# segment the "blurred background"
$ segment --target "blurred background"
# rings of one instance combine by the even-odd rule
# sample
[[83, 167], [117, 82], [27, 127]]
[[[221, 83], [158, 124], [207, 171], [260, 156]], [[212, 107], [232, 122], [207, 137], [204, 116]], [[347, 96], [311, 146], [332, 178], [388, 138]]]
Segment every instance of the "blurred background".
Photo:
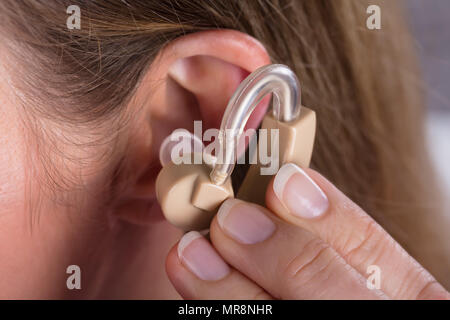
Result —
[[428, 117], [427, 122], [427, 131], [429, 144], [435, 165], [448, 203], [450, 198], [450, 0], [405, 0], [404, 2], [410, 15], [409, 19], [411, 30], [416, 41], [416, 47], [418, 51], [427, 92]]

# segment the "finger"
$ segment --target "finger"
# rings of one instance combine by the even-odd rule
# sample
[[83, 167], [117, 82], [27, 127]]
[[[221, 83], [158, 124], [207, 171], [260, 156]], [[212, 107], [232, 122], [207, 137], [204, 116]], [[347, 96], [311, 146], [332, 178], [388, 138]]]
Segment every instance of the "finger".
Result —
[[345, 260], [361, 274], [366, 275], [369, 266], [377, 266], [381, 272], [381, 289], [392, 298], [405, 299], [441, 298], [448, 297], [448, 293], [436, 282], [432, 276], [401, 248], [399, 244], [366, 213], [323, 177], [312, 169], [303, 170], [292, 164], [286, 164], [279, 171], [267, 190], [266, 199], [267, 206], [281, 218], [295, 225], [305, 228], [318, 236], [333, 247]]
[[170, 280], [180, 295], [185, 299], [239, 299], [248, 300], [273, 299], [263, 289], [234, 269], [229, 267], [206, 239], [201, 236], [198, 232], [189, 232], [183, 236], [179, 243], [172, 248], [168, 255], [166, 262], [166, 270]]
[[372, 291], [367, 288], [365, 279], [345, 262], [331, 247], [314, 235], [307, 231], [280, 220], [266, 209], [259, 206], [231, 198], [223, 203], [211, 225], [210, 234], [213, 245], [227, 262], [262, 287], [275, 298], [288, 299], [374, 299], [382, 297], [382, 293], [376, 290]]

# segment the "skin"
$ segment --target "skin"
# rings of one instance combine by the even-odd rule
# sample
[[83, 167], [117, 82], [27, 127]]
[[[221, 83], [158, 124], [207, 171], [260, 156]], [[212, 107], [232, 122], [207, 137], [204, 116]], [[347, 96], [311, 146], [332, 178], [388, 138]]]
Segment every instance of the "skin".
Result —
[[[269, 185], [266, 195], [267, 208], [243, 202], [233, 206], [231, 210], [239, 217], [249, 210], [256, 210], [271, 220], [275, 226], [273, 233], [266, 238], [256, 243], [244, 243], [225, 227], [219, 223], [220, 218], [215, 217], [210, 230], [211, 246], [229, 266], [229, 272], [221, 278], [213, 281], [202, 280], [189, 269], [191, 263], [181, 254], [177, 253], [179, 244], [172, 249], [167, 258], [167, 271], [172, 282], [182, 297], [189, 299], [370, 299], [449, 299], [450, 295], [439, 283], [410, 256], [370, 217], [315, 170], [305, 169], [306, 174], [310, 176], [322, 190], [328, 199], [328, 206], [321, 216], [312, 219], [295, 217], [274, 193], [273, 182]], [[368, 266], [377, 265], [381, 271], [380, 288], [369, 289], [366, 282]], [[199, 238], [192, 241], [183, 252], [191, 249], [190, 255], [206, 240]], [[288, 183], [283, 191], [302, 194], [304, 190]], [[256, 233], [259, 237], [264, 231], [260, 227]]]
[[[32, 101], [25, 101], [26, 108], [21, 108], [18, 92], [10, 78], [20, 82], [22, 76], [7, 48], [0, 46], [0, 198], [0, 298], [14, 299], [79, 298], [160, 298], [218, 298], [225, 287], [232, 285], [246, 298], [282, 298], [284, 288], [276, 288], [277, 295], [268, 285], [248, 280], [255, 278], [229, 253], [236, 247], [251, 259], [263, 259], [269, 254], [295, 251], [294, 243], [266, 242], [251, 248], [238, 246], [222, 232], [215, 219], [211, 227], [212, 245], [233, 268], [228, 281], [200, 281], [180, 261], [175, 249], [182, 233], [164, 221], [155, 197], [155, 180], [160, 167], [158, 157], [159, 146], [164, 138], [177, 127], [192, 130], [194, 120], [202, 120], [204, 129], [218, 127], [227, 102], [238, 85], [250, 72], [270, 62], [267, 52], [256, 40], [236, 31], [208, 31], [184, 36], [174, 41], [162, 50], [139, 85], [125, 112], [132, 116], [129, 123], [114, 140], [92, 148], [77, 144], [65, 144], [56, 137], [54, 146], [45, 139], [41, 140], [29, 127], [33, 123], [52, 132], [59, 132], [75, 141], [89, 142], [98, 138], [99, 132], [92, 129], [82, 136], [63, 122], [25, 117], [27, 108], [33, 108]], [[80, 161], [66, 161], [54, 152], [45, 153], [46, 160], [61, 177], [76, 176], [75, 185], [84, 187], [65, 190], [46, 188], [47, 175], [39, 161], [31, 161], [43, 158], [42, 151], [56, 148], [67, 154], [90, 160], [86, 166]], [[283, 214], [268, 191], [268, 215], [276, 221], [278, 230], [288, 229], [293, 237], [298, 237], [311, 226], [295, 221], [276, 220], [274, 214]], [[68, 290], [66, 286], [67, 267], [74, 264], [81, 267], [81, 290]], [[315, 234], [326, 243], [333, 242], [333, 229], [319, 224], [320, 228]], [[112, 181], [107, 173], [115, 170], [120, 159], [126, 159], [127, 170]], [[420, 295], [438, 297], [448, 297], [437, 285], [431, 285]], [[267, 100], [249, 120], [249, 127], [256, 127], [267, 107]], [[405, 297], [417, 297], [417, 287], [404, 288]], [[98, 155], [110, 149], [116, 150], [106, 159], [99, 159]], [[333, 187], [320, 179], [321, 186], [327, 192]], [[101, 134], [108, 138], [110, 128], [106, 128]], [[54, 200], [63, 197], [68, 199], [62, 203]], [[339, 291], [339, 284], [335, 284], [333, 292]], [[284, 275], [272, 274], [276, 279]], [[343, 230], [351, 231], [350, 224]], [[412, 260], [408, 255], [401, 259]], [[397, 263], [395, 259], [386, 263]]]

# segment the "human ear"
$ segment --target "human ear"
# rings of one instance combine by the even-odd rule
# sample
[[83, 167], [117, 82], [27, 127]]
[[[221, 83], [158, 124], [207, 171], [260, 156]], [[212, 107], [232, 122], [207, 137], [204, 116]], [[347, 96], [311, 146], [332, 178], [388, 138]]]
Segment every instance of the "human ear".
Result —
[[[212, 30], [187, 35], [175, 40], [164, 48], [158, 55], [143, 77], [128, 109], [130, 113], [139, 106], [140, 117], [135, 117], [134, 128], [129, 140], [126, 157], [128, 165], [126, 184], [122, 192], [116, 195], [118, 204], [113, 210], [117, 216], [130, 222], [141, 224], [147, 224], [162, 217], [160, 208], [156, 201], [155, 190], [155, 180], [160, 167], [158, 155], [162, 140], [177, 128], [184, 128], [192, 132], [196, 120], [202, 121], [202, 129], [219, 128], [222, 116], [229, 100], [240, 83], [252, 72], [262, 66], [270, 63], [270, 59], [265, 49], [258, 41], [243, 33], [231, 30]], [[269, 100], [264, 98], [247, 123], [247, 127], [257, 127], [265, 114]]]

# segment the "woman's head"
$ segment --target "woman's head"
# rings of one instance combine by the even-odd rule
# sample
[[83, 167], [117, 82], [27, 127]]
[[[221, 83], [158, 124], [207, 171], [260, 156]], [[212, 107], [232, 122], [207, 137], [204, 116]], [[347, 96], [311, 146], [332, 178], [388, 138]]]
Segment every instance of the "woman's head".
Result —
[[[117, 217], [138, 225], [152, 225], [153, 235], [161, 231], [154, 224], [159, 209], [155, 201], [154, 182], [160, 168], [157, 155], [160, 143], [172, 130], [181, 127], [192, 130], [194, 120], [203, 120], [203, 130], [218, 126], [228, 100], [239, 83], [251, 72], [270, 61], [288, 65], [296, 72], [301, 82], [303, 104], [315, 110], [318, 117], [318, 130], [312, 164], [376, 218], [405, 245], [412, 246], [410, 230], [419, 230], [417, 221], [424, 221], [423, 214], [430, 211], [429, 170], [422, 137], [422, 101], [412, 58], [410, 41], [404, 29], [398, 8], [389, 1], [380, 3], [383, 16], [381, 30], [369, 30], [365, 27], [367, 2], [362, 1], [88, 1], [5, 1], [0, 2], [0, 31], [5, 39], [0, 46], [1, 69], [0, 96], [2, 103], [0, 126], [2, 163], [0, 167], [2, 208], [0, 226], [9, 230], [2, 234], [2, 244], [9, 240], [9, 249], [1, 249], [10, 259], [9, 271], [35, 260], [36, 273], [47, 274], [50, 268], [63, 280], [65, 273], [59, 266], [74, 263], [93, 271], [93, 260], [108, 270], [113, 268], [104, 261], [119, 263], [113, 256], [125, 254], [138, 270], [143, 263], [133, 252], [117, 253], [120, 248], [129, 249], [125, 243], [142, 246], [131, 225], [117, 227]], [[67, 29], [68, 5], [79, 5], [81, 13], [81, 29]], [[48, 296], [65, 292], [63, 287], [51, 287]], [[422, 227], [420, 237], [425, 239], [433, 228]], [[86, 259], [86, 248], [90, 248], [95, 259]], [[19, 285], [20, 277], [11, 277], [11, 284]], [[122, 233], [132, 234], [133, 241]]]

